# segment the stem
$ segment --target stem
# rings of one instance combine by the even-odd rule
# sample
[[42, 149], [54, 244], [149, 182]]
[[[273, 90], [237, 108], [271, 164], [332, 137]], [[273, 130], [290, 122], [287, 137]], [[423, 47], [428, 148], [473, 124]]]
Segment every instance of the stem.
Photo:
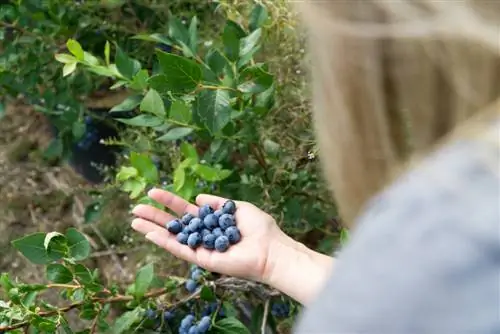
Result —
[[269, 309], [270, 299], [266, 300], [263, 313], [263, 318], [261, 326], [261, 334], [265, 334], [266, 333], [267, 319], [269, 311]]
[[235, 92], [239, 92], [238, 90], [230, 87], [225, 86], [221, 86], [205, 85], [199, 85], [198, 88], [201, 89], [218, 90], [226, 90]]

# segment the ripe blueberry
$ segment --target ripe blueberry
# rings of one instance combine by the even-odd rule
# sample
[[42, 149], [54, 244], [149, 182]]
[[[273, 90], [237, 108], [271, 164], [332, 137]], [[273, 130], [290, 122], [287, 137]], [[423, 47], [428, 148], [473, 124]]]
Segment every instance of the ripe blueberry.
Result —
[[182, 233], [189, 234], [192, 232], [189, 227], [190, 226], [185, 226], [182, 231]]
[[194, 232], [190, 234], [187, 241], [188, 246], [193, 249], [197, 248], [202, 242], [202, 239], [200, 233], [196, 232]]
[[218, 218], [213, 214], [207, 214], [203, 220], [203, 222], [204, 224], [207, 229], [212, 230], [218, 226]]
[[222, 208], [222, 212], [225, 213], [230, 214], [234, 214], [236, 211], [236, 205], [234, 201], [230, 200], [229, 200], [225, 202]]
[[196, 325], [192, 325], [189, 329], [188, 334], [199, 334], [200, 332], [198, 331], [198, 327]]
[[188, 226], [189, 226], [189, 228], [192, 232], [196, 232], [201, 230], [203, 226], [202, 222], [200, 218], [193, 218], [190, 222]]
[[223, 214], [219, 219], [219, 226], [224, 230], [228, 228], [229, 226], [233, 226], [236, 224], [234, 220], [234, 216], [230, 214]]
[[211, 318], [208, 316], [203, 316], [198, 324], [198, 327], [199, 333], [206, 333], [210, 327], [211, 323]]
[[220, 227], [215, 227], [217, 228], [213, 229], [212, 234], [216, 236], [217, 237], [224, 235], [224, 233]]
[[213, 208], [212, 208], [207, 204], [206, 204], [201, 207], [200, 207], [198, 216], [199, 216], [200, 219], [204, 219], [207, 215], [214, 212]]
[[181, 324], [180, 327], [185, 329], [187, 330], [192, 324], [195, 318], [192, 314], [188, 314], [181, 320]]
[[196, 290], [197, 286], [198, 286], [196, 281], [192, 279], [188, 279], [185, 283], [185, 286], [186, 290], [190, 293], [192, 293]]
[[214, 249], [215, 247], [215, 240], [218, 238], [213, 234], [207, 234], [203, 239], [203, 247], [207, 249]]
[[191, 213], [187, 213], [182, 216], [181, 220], [180, 220], [183, 225], [188, 225], [190, 221], [194, 218], [195, 218], [194, 215], [190, 214]]
[[188, 241], [189, 235], [190, 234], [182, 232], [178, 234], [177, 234], [176, 238], [178, 242], [182, 244], [187, 245]]
[[167, 321], [168, 321], [174, 318], [174, 313], [170, 311], [166, 310], [168, 311], [164, 311], [163, 316], [164, 320]]
[[223, 214], [222, 210], [217, 210], [213, 213], [217, 218], [221, 218], [219, 217]]
[[191, 279], [196, 280], [194, 281], [198, 281], [203, 275], [203, 270], [201, 269], [195, 269], [197, 270], [193, 271], [191, 275]]
[[217, 238], [214, 245], [216, 250], [219, 252], [225, 252], [229, 247], [229, 239], [225, 235], [217, 237]]
[[145, 316], [150, 319], [155, 319], [157, 315], [155, 311], [152, 309], [147, 309], [145, 312]]
[[239, 229], [235, 226], [231, 226], [227, 228], [224, 233], [228, 238], [230, 243], [233, 244], [237, 243], [241, 239], [241, 235]]
[[202, 238], [209, 234], [211, 234], [211, 231], [205, 228], [206, 229], [202, 229], [200, 233], [202, 237]]
[[180, 233], [183, 229], [183, 227], [181, 223], [178, 219], [176, 219], [167, 223], [166, 227], [169, 232], [175, 234], [176, 234]]

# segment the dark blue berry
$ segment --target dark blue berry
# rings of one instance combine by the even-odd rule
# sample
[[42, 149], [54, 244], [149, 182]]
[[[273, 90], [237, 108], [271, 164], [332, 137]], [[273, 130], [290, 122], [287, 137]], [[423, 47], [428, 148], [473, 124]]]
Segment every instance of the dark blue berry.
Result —
[[181, 223], [178, 219], [177, 219], [170, 221], [166, 226], [167, 230], [171, 233], [176, 234], [180, 233], [183, 229], [183, 225]]
[[241, 237], [241, 235], [239, 229], [235, 226], [230, 226], [225, 230], [224, 234], [228, 237], [229, 241], [231, 244], [235, 244], [240, 241]]
[[213, 213], [217, 218], [221, 218], [219, 217], [223, 214], [222, 210], [217, 210]]
[[223, 213], [232, 214], [234, 214], [236, 211], [236, 205], [234, 201], [230, 200], [229, 200], [225, 202], [222, 208]]
[[279, 318], [285, 318], [289, 316], [290, 311], [289, 304], [287, 303], [280, 302], [276, 302], [275, 304], [274, 302], [271, 308], [271, 314], [276, 317]]
[[224, 234], [223, 230], [219, 227], [215, 228], [212, 232], [212, 233], [216, 238], [220, 236], [224, 235]]
[[165, 321], [169, 322], [168, 321], [173, 319], [174, 317], [174, 313], [170, 311], [164, 311], [163, 315], [164, 321]]
[[84, 121], [85, 124], [88, 125], [92, 124], [93, 119], [92, 118], [91, 116], [85, 116]]
[[145, 312], [145, 317], [149, 318], [150, 319], [155, 319], [157, 315], [155, 310], [151, 309], [147, 309]]
[[178, 234], [177, 233], [176, 240], [180, 243], [185, 245], [189, 244], [188, 243], [189, 234], [187, 233], [182, 232]]
[[215, 247], [215, 240], [218, 238], [213, 234], [207, 234], [203, 239], [203, 247], [207, 249], [214, 249]]
[[187, 314], [181, 321], [180, 328], [184, 328], [186, 330], [191, 326], [195, 318], [194, 315], [190, 314]]
[[193, 232], [189, 227], [190, 226], [185, 226], [182, 231], [182, 233], [189, 234]]
[[199, 215], [198, 215], [200, 219], [204, 219], [207, 215], [212, 213], [214, 212], [213, 208], [212, 208], [207, 204], [200, 207], [199, 211]]
[[211, 234], [211, 231], [210, 230], [205, 228], [206, 229], [202, 229], [202, 231], [200, 233], [203, 239], [206, 235]]
[[206, 333], [210, 327], [211, 323], [211, 318], [208, 316], [203, 316], [198, 324], [198, 329], [199, 333]]
[[194, 271], [193, 271], [191, 275], [191, 279], [196, 280], [194, 281], [198, 281], [202, 278], [203, 274], [203, 270], [200, 268], [199, 268]]
[[160, 43], [156, 45], [156, 47], [163, 51], [168, 53], [172, 52], [172, 46], [166, 44], [162, 44]]
[[224, 230], [231, 226], [237, 225], [236, 224], [234, 220], [234, 216], [230, 214], [223, 214], [219, 219], [219, 226]]
[[217, 238], [214, 245], [216, 250], [219, 252], [226, 252], [229, 247], [229, 239], [225, 235], [217, 237]]
[[203, 222], [204, 224], [207, 229], [212, 230], [218, 226], [218, 217], [213, 214], [207, 214], [203, 220]]
[[199, 218], [193, 218], [190, 222], [188, 226], [191, 231], [194, 232], [201, 231], [201, 230], [203, 227], [202, 220]]
[[187, 243], [190, 248], [194, 249], [196, 248], [202, 243], [202, 239], [200, 233], [196, 232], [194, 232], [189, 235]]
[[183, 225], [188, 225], [190, 221], [194, 218], [195, 218], [194, 215], [190, 214], [191, 213], [187, 213], [182, 216], [181, 220], [180, 220]]
[[199, 334], [198, 327], [196, 325], [192, 325], [189, 330], [188, 333], [189, 334]]
[[185, 287], [186, 289], [189, 293], [193, 293], [196, 289], [198, 285], [196, 281], [192, 279], [188, 279], [185, 283]]
[[190, 135], [186, 137], [186, 141], [189, 143], [192, 143], [194, 138], [192, 138], [194, 137]]

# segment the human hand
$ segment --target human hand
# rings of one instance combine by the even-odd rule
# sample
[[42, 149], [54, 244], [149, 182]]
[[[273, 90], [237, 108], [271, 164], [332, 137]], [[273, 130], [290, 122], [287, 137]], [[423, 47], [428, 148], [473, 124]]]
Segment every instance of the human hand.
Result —
[[[175, 235], [166, 230], [165, 224], [176, 218], [168, 213], [152, 206], [140, 204], [135, 207], [132, 212], [136, 217], [132, 223], [132, 227], [137, 231], [145, 235], [147, 239], [168, 251], [177, 257], [199, 266], [212, 272], [264, 282], [271, 276], [274, 267], [278, 259], [283, 260], [283, 251], [295, 242], [281, 231], [272, 217], [255, 206], [247, 202], [235, 201], [237, 209], [235, 215], [235, 219], [242, 236], [240, 241], [223, 253], [201, 247], [193, 249], [178, 242]], [[216, 209], [220, 209], [227, 199], [211, 195], [200, 194], [196, 200], [197, 205], [192, 204], [169, 192], [159, 189], [153, 189], [147, 193], [149, 197], [168, 208], [180, 218], [185, 212], [198, 216], [199, 206], [207, 204]]]

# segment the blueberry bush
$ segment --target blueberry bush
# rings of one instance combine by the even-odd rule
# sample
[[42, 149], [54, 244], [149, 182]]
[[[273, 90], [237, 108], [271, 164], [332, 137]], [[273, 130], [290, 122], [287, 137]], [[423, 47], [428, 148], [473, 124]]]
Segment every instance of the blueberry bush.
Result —
[[[168, 5], [152, 0], [131, 1], [111, 0], [105, 1], [19, 0], [0, 5], [0, 100], [0, 114], [7, 102], [20, 98], [46, 117], [54, 127], [54, 138], [43, 154], [47, 161], [76, 161], [83, 151], [89, 156], [107, 154], [97, 176], [90, 179], [98, 183], [89, 193], [91, 199], [85, 209], [84, 224], [94, 224], [103, 219], [104, 209], [120, 193], [126, 193], [130, 204], [147, 203], [160, 207], [144, 195], [152, 187], [161, 187], [191, 201], [200, 193], [212, 193], [225, 197], [251, 202], [273, 215], [285, 231], [314, 248], [330, 253], [339, 240], [347, 240], [347, 231], [332, 223], [337, 220], [335, 208], [330, 204], [316, 166], [314, 142], [308, 134], [294, 129], [297, 125], [283, 114], [294, 107], [290, 85], [282, 74], [285, 65], [269, 56], [282, 36], [277, 1], [231, 4], [225, 1], [173, 1]], [[134, 282], [127, 287], [103, 280], [99, 270], [87, 266], [91, 248], [88, 238], [75, 226], [63, 232], [36, 233], [16, 239], [11, 245], [31, 262], [46, 268], [45, 283], [31, 284], [4, 273], [0, 279], [6, 301], [0, 301], [0, 332], [19, 333], [236, 333], [277, 332], [290, 325], [300, 306], [266, 286], [209, 272], [194, 266], [185, 277], [163, 274], [162, 265], [149, 263], [137, 270]], [[200, 217], [182, 217], [164, 227], [177, 235], [178, 241], [193, 247], [213, 247], [215, 252], [237, 246], [240, 235], [232, 216], [233, 209], [230, 202], [223, 213], [201, 207]], [[96, 93], [124, 96], [118, 103], [103, 109], [89, 106]], [[50, 303], [43, 298], [47, 291], [59, 291], [60, 303]], [[74, 324], [66, 315], [76, 311], [82, 324]]]

